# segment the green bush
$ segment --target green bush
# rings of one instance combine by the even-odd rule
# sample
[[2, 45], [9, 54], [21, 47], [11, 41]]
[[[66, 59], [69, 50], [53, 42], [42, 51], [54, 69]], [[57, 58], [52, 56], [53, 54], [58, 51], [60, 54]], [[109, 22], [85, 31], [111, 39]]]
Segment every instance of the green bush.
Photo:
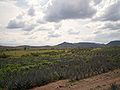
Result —
[[112, 85], [111, 83], [111, 87], [110, 90], [120, 90], [120, 88], [118, 86], [118, 84], [117, 86], [114, 82]]
[[0, 58], [8, 58], [10, 56], [5, 54], [5, 53], [1, 53], [3, 54], [0, 54]]

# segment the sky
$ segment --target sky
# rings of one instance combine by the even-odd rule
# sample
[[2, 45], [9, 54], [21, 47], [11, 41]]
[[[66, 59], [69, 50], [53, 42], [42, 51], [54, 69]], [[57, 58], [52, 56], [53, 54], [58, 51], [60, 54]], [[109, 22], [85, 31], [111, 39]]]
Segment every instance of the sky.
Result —
[[92, 42], [103, 43], [107, 43], [114, 40], [120, 40], [120, 0], [0, 0], [0, 45], [14, 46], [23, 45], [31, 45], [38, 46], [51, 45], [55, 45], [64, 42], [76, 43], [79, 42]]

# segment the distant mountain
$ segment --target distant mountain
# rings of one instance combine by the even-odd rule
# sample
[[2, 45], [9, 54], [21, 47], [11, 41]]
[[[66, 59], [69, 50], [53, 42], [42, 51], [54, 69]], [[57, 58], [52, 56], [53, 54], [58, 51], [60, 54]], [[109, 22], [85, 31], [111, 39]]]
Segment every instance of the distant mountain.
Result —
[[107, 44], [107, 46], [120, 46], [120, 40], [115, 40], [117, 41], [112, 41]]
[[63, 43], [56, 45], [56, 47], [61, 48], [88, 48], [97, 47], [101, 47], [105, 46], [105, 44], [93, 43], [86, 42], [74, 43], [63, 42]]
[[107, 44], [94, 43], [90, 42], [86, 42], [72, 43], [64, 42], [60, 44], [53, 46], [30, 46], [26, 45], [16, 46], [0, 46], [0, 49], [49, 49], [54, 48], [58, 49], [71, 48], [94, 48], [101, 47], [114, 46], [120, 46], [120, 40], [115, 40], [117, 41], [112, 41]]
[[61, 48], [65, 48], [69, 47], [70, 48], [74, 48], [75, 47], [74, 44], [66, 42], [64, 42], [62, 43], [57, 45], [54, 47]]
[[61, 48], [95, 48], [99, 47], [112, 46], [120, 46], [120, 41], [118, 40], [116, 41], [112, 41], [107, 44], [94, 43], [90, 42], [86, 42], [74, 43], [63, 42], [63, 43], [56, 45], [56, 47]]
[[74, 44], [78, 47], [84, 48], [97, 47], [101, 47], [105, 46], [105, 44], [93, 43], [83, 42], [78, 43]]

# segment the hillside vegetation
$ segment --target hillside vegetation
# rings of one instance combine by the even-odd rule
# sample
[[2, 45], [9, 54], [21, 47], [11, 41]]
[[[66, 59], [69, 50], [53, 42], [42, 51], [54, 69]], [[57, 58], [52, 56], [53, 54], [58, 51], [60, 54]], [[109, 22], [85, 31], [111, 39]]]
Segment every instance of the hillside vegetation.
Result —
[[69, 49], [24, 49], [16, 50], [18, 49], [10, 50], [5, 50], [5, 49], [0, 51], [0, 88], [4, 90], [24, 90], [38, 86], [41, 86], [54, 81], [65, 79], [69, 79], [70, 81], [74, 81], [89, 77], [103, 73], [119, 68], [120, 68], [120, 47], [103, 47], [101, 48], [95, 48], [79, 49], [81, 48]]

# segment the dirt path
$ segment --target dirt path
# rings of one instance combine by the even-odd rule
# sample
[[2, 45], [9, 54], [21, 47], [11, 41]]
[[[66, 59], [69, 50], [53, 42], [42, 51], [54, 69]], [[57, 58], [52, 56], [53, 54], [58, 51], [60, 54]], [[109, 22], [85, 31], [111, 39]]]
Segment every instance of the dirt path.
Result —
[[33, 88], [35, 89], [30, 89], [33, 90], [108, 90], [108, 88], [109, 88], [111, 84], [116, 83], [119, 87], [120, 85], [120, 68], [119, 70], [115, 70], [108, 73], [103, 74], [99, 75], [89, 78], [85, 79], [75, 82], [70, 82], [67, 80], [62, 80], [48, 84], [44, 86]]

